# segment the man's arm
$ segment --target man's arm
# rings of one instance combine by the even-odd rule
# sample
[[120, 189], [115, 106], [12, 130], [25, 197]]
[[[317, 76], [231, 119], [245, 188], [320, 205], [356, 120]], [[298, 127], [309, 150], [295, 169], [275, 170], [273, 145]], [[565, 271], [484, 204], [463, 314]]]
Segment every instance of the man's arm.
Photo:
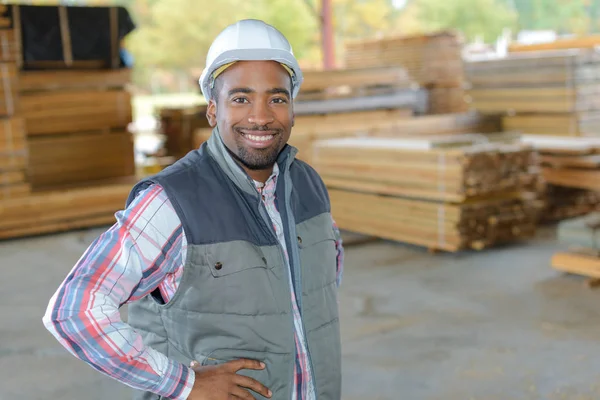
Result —
[[332, 219], [333, 228], [335, 233], [336, 239], [336, 251], [337, 249], [336, 266], [337, 286], [340, 287], [343, 273], [344, 255], [344, 251], [342, 238], [338, 227], [334, 219]]
[[194, 383], [195, 375], [189, 367], [168, 359], [165, 355], [143, 344], [141, 336], [120, 319], [119, 309], [122, 305], [140, 299], [158, 287], [162, 290], [169, 287], [181, 272], [186, 243], [179, 220], [162, 188], [158, 186], [152, 186], [140, 194], [127, 209], [116, 214], [117, 223], [92, 243], [51, 298], [43, 321], [45, 326], [67, 350], [99, 371], [133, 388], [151, 392], [173, 399], [186, 399]]

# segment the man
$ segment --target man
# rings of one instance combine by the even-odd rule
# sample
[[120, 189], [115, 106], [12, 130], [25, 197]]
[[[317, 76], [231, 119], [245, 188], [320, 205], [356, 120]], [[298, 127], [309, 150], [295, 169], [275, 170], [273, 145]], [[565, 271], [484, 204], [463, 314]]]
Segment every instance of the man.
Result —
[[[256, 20], [243, 20], [224, 29], [211, 45], [200, 84], [208, 103], [207, 117], [214, 131], [208, 142], [162, 172], [135, 185], [124, 211], [117, 213], [117, 223], [90, 246], [52, 298], [43, 321], [46, 327], [70, 352], [98, 370], [136, 389], [136, 399], [341, 399], [341, 362], [337, 294], [342, 269], [343, 247], [331, 215], [327, 190], [315, 170], [295, 158], [296, 150], [287, 144], [294, 121], [293, 103], [303, 76], [287, 39], [273, 27]], [[120, 319], [119, 307], [129, 303], [128, 325]]]

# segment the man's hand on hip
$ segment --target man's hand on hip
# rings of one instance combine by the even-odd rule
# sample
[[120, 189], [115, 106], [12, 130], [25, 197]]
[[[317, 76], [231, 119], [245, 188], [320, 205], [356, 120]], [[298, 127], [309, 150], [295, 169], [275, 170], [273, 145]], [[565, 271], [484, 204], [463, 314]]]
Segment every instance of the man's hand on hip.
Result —
[[251, 378], [235, 373], [243, 369], [248, 369], [261, 370], [265, 368], [264, 364], [258, 361], [246, 359], [239, 359], [215, 366], [201, 366], [196, 362], [192, 362], [190, 367], [195, 371], [196, 377], [194, 385], [188, 399], [191, 400], [217, 400], [244, 399], [253, 400], [256, 398], [246, 389], [250, 389], [266, 397], [270, 398], [272, 394], [271, 391], [259, 382]]

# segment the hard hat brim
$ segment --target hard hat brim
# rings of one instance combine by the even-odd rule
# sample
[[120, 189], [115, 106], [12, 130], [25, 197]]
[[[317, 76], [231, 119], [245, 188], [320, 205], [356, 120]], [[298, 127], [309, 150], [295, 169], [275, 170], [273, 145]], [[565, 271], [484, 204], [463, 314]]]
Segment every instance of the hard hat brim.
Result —
[[288, 51], [277, 49], [269, 49], [259, 48], [257, 49], [238, 49], [225, 51], [216, 58], [202, 73], [199, 82], [203, 94], [206, 100], [210, 100], [210, 78], [214, 71], [223, 65], [239, 61], [274, 61], [285, 65], [293, 71], [294, 75], [292, 76], [293, 86], [293, 90], [292, 97], [295, 98], [299, 91], [300, 86], [303, 80], [303, 75], [297, 61], [293, 55]]

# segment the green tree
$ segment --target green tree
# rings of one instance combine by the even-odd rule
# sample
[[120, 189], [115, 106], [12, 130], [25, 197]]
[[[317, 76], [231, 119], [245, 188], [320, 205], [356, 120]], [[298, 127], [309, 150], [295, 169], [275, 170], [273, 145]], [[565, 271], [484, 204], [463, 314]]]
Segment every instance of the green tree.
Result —
[[428, 0], [413, 0], [406, 7], [403, 13], [411, 13], [419, 21], [423, 32], [450, 29], [460, 30], [468, 40], [480, 37], [487, 41], [494, 41], [502, 32], [506, 28], [515, 28], [518, 17], [517, 13], [502, 0], [454, 0], [450, 1]]

